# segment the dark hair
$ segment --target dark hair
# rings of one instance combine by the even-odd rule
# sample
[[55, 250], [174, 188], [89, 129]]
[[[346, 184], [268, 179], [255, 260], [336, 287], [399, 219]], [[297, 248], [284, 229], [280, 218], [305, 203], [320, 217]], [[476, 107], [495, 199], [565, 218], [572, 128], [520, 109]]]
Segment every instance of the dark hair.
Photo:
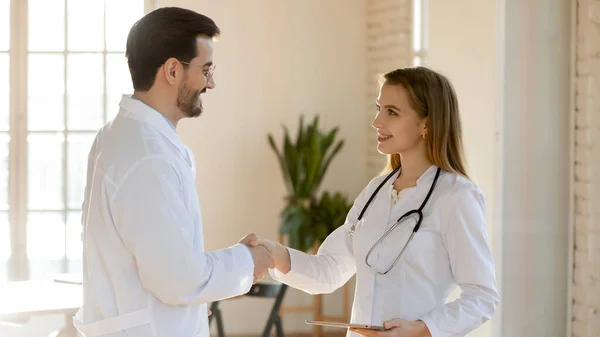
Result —
[[171, 57], [187, 62], [196, 57], [197, 50], [196, 39], [200, 34], [212, 38], [218, 37], [220, 30], [212, 19], [193, 11], [175, 7], [164, 7], [152, 11], [136, 22], [132, 27], [127, 38], [126, 55], [134, 89], [138, 91], [147, 91], [153, 86], [158, 69]]

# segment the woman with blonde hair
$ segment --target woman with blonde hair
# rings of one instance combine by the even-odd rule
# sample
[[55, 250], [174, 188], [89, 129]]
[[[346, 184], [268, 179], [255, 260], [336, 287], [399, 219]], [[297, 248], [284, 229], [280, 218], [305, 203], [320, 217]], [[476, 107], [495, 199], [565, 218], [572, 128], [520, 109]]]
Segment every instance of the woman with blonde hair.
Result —
[[[485, 201], [483, 193], [469, 178], [465, 168], [458, 103], [454, 89], [446, 77], [425, 67], [396, 69], [384, 75], [377, 102], [377, 114], [372, 124], [377, 132], [379, 152], [389, 157], [383, 174], [371, 180], [356, 199], [345, 223], [328, 236], [314, 256], [250, 234], [243, 240], [251, 245], [262, 245], [270, 251], [276, 264], [270, 275], [276, 280], [311, 294], [330, 293], [342, 286], [356, 273], [356, 284], [351, 323], [385, 327], [385, 331], [350, 328], [348, 335], [413, 337], [428, 336], [439, 337], [464, 336], [491, 318], [499, 301], [493, 257], [489, 245], [485, 222]], [[458, 299], [446, 304], [447, 297], [458, 285], [462, 292]]]

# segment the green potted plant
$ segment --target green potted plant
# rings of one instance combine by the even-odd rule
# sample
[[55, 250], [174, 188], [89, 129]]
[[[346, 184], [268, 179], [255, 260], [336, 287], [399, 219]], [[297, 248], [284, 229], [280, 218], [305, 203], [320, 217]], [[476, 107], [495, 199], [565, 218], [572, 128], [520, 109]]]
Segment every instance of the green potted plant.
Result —
[[[327, 214], [320, 207], [333, 205], [331, 197], [327, 194], [327, 199], [324, 194], [320, 200], [316, 200], [315, 196], [332, 161], [342, 148], [344, 144], [344, 140], [336, 140], [338, 128], [336, 127], [327, 132], [319, 131], [319, 117], [315, 116], [311, 124], [304, 126], [304, 119], [301, 114], [295, 142], [291, 138], [287, 128], [283, 125], [284, 135], [282, 149], [278, 148], [272, 135], [268, 135], [269, 144], [277, 156], [287, 191], [286, 204], [281, 214], [280, 233], [288, 236], [290, 247], [304, 251], [310, 250], [316, 239], [323, 239], [323, 234], [331, 228], [318, 225], [313, 212], [320, 209], [319, 214]], [[338, 194], [334, 198], [338, 203], [342, 196]], [[321, 215], [322, 220], [326, 218]]]
[[309, 215], [310, 219], [305, 226], [300, 228], [299, 235], [303, 241], [300, 245], [300, 249], [305, 251], [324, 241], [328, 235], [344, 223], [348, 213], [353, 205], [347, 201], [345, 196], [338, 192], [331, 194], [326, 191], [322, 194], [320, 199], [314, 199], [309, 208]]

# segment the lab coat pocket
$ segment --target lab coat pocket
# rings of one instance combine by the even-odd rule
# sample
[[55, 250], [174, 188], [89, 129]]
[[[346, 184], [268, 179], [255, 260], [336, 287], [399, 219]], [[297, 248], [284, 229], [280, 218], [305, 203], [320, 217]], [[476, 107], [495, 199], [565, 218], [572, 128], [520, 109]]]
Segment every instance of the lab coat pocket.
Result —
[[428, 231], [418, 231], [413, 238], [406, 249], [406, 262], [410, 268], [419, 270], [423, 269], [423, 266], [436, 263], [436, 257], [440, 249], [443, 249], [443, 244], [441, 236], [438, 232]]
[[418, 231], [413, 238], [406, 251], [406, 267], [410, 276], [414, 282], [422, 282], [424, 279], [434, 285], [438, 285], [444, 273], [445, 269], [441, 267], [437, 268], [431, 266], [443, 266], [447, 264], [445, 257], [446, 255], [441, 235], [440, 233], [433, 231]]
[[410, 244], [411, 248], [411, 252], [415, 252], [418, 253], [425, 250], [433, 250], [443, 248], [443, 244], [442, 239], [440, 233], [433, 231], [428, 231], [422, 230], [417, 232], [413, 238], [412, 242]]

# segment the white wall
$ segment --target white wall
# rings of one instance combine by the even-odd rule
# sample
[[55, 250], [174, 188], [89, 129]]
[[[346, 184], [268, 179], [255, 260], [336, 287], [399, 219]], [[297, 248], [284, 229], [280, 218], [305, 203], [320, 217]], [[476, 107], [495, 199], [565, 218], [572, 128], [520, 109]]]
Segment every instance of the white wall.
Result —
[[570, 249], [568, 241], [570, 227], [569, 208], [571, 201], [569, 187], [572, 162], [570, 157], [571, 117], [571, 1], [551, 0], [540, 2], [526, 2], [518, 0], [505, 0], [505, 64], [504, 120], [503, 205], [503, 293], [502, 333], [507, 336], [565, 336], [567, 327], [568, 281], [569, 268], [568, 259]]
[[[495, 239], [495, 235], [500, 224], [498, 220], [498, 185], [497, 181], [500, 150], [499, 136], [500, 126], [497, 122], [501, 101], [499, 97], [500, 84], [499, 57], [500, 52], [499, 39], [499, 24], [497, 8], [493, 1], [467, 0], [448, 1], [444, 0], [429, 0], [429, 15], [428, 22], [429, 36], [427, 65], [447, 76], [454, 86], [459, 100], [468, 170], [471, 177], [483, 191], [486, 197], [487, 211], [487, 227], [498, 268], [501, 267], [498, 246]], [[475, 331], [469, 336], [492, 336], [492, 321]], [[494, 319], [498, 317], [499, 309]]]
[[[183, 140], [195, 153], [198, 167], [197, 184], [203, 215], [207, 250], [227, 247], [251, 230], [276, 240], [278, 231], [278, 216], [283, 206], [284, 186], [276, 159], [267, 142], [267, 133], [272, 132], [279, 141], [282, 132], [281, 123], [288, 125], [295, 134], [298, 114], [303, 113], [312, 116], [319, 112], [324, 128], [340, 125], [340, 134], [346, 141], [345, 147], [328, 172], [324, 187], [343, 191], [353, 199], [366, 184], [365, 124], [370, 123], [364, 114], [365, 86], [365, 14], [363, 1], [330, 0], [290, 1], [261, 0], [257, 1], [160, 0], [159, 6], [178, 6], [190, 8], [212, 17], [222, 30], [222, 38], [215, 44], [216, 89], [205, 96], [205, 111], [202, 117], [180, 123], [179, 133]], [[262, 333], [272, 300], [241, 299], [222, 303], [226, 333]], [[312, 316], [308, 313], [289, 313], [284, 316], [284, 328], [288, 331], [311, 330], [302, 322]], [[309, 296], [290, 289], [284, 305], [311, 304]], [[341, 296], [331, 296], [324, 301], [327, 314], [341, 314]]]
[[488, 228], [498, 269], [498, 278], [502, 299], [493, 321], [472, 334], [478, 336], [562, 336], [566, 333], [567, 311], [567, 298], [569, 207], [569, 189], [570, 49], [570, 3], [565, 1], [528, 2], [519, 0], [481, 1], [471, 0], [452, 1], [430, 0], [430, 26], [429, 65], [447, 75], [456, 87], [462, 112], [467, 154], [471, 173], [486, 195]]

